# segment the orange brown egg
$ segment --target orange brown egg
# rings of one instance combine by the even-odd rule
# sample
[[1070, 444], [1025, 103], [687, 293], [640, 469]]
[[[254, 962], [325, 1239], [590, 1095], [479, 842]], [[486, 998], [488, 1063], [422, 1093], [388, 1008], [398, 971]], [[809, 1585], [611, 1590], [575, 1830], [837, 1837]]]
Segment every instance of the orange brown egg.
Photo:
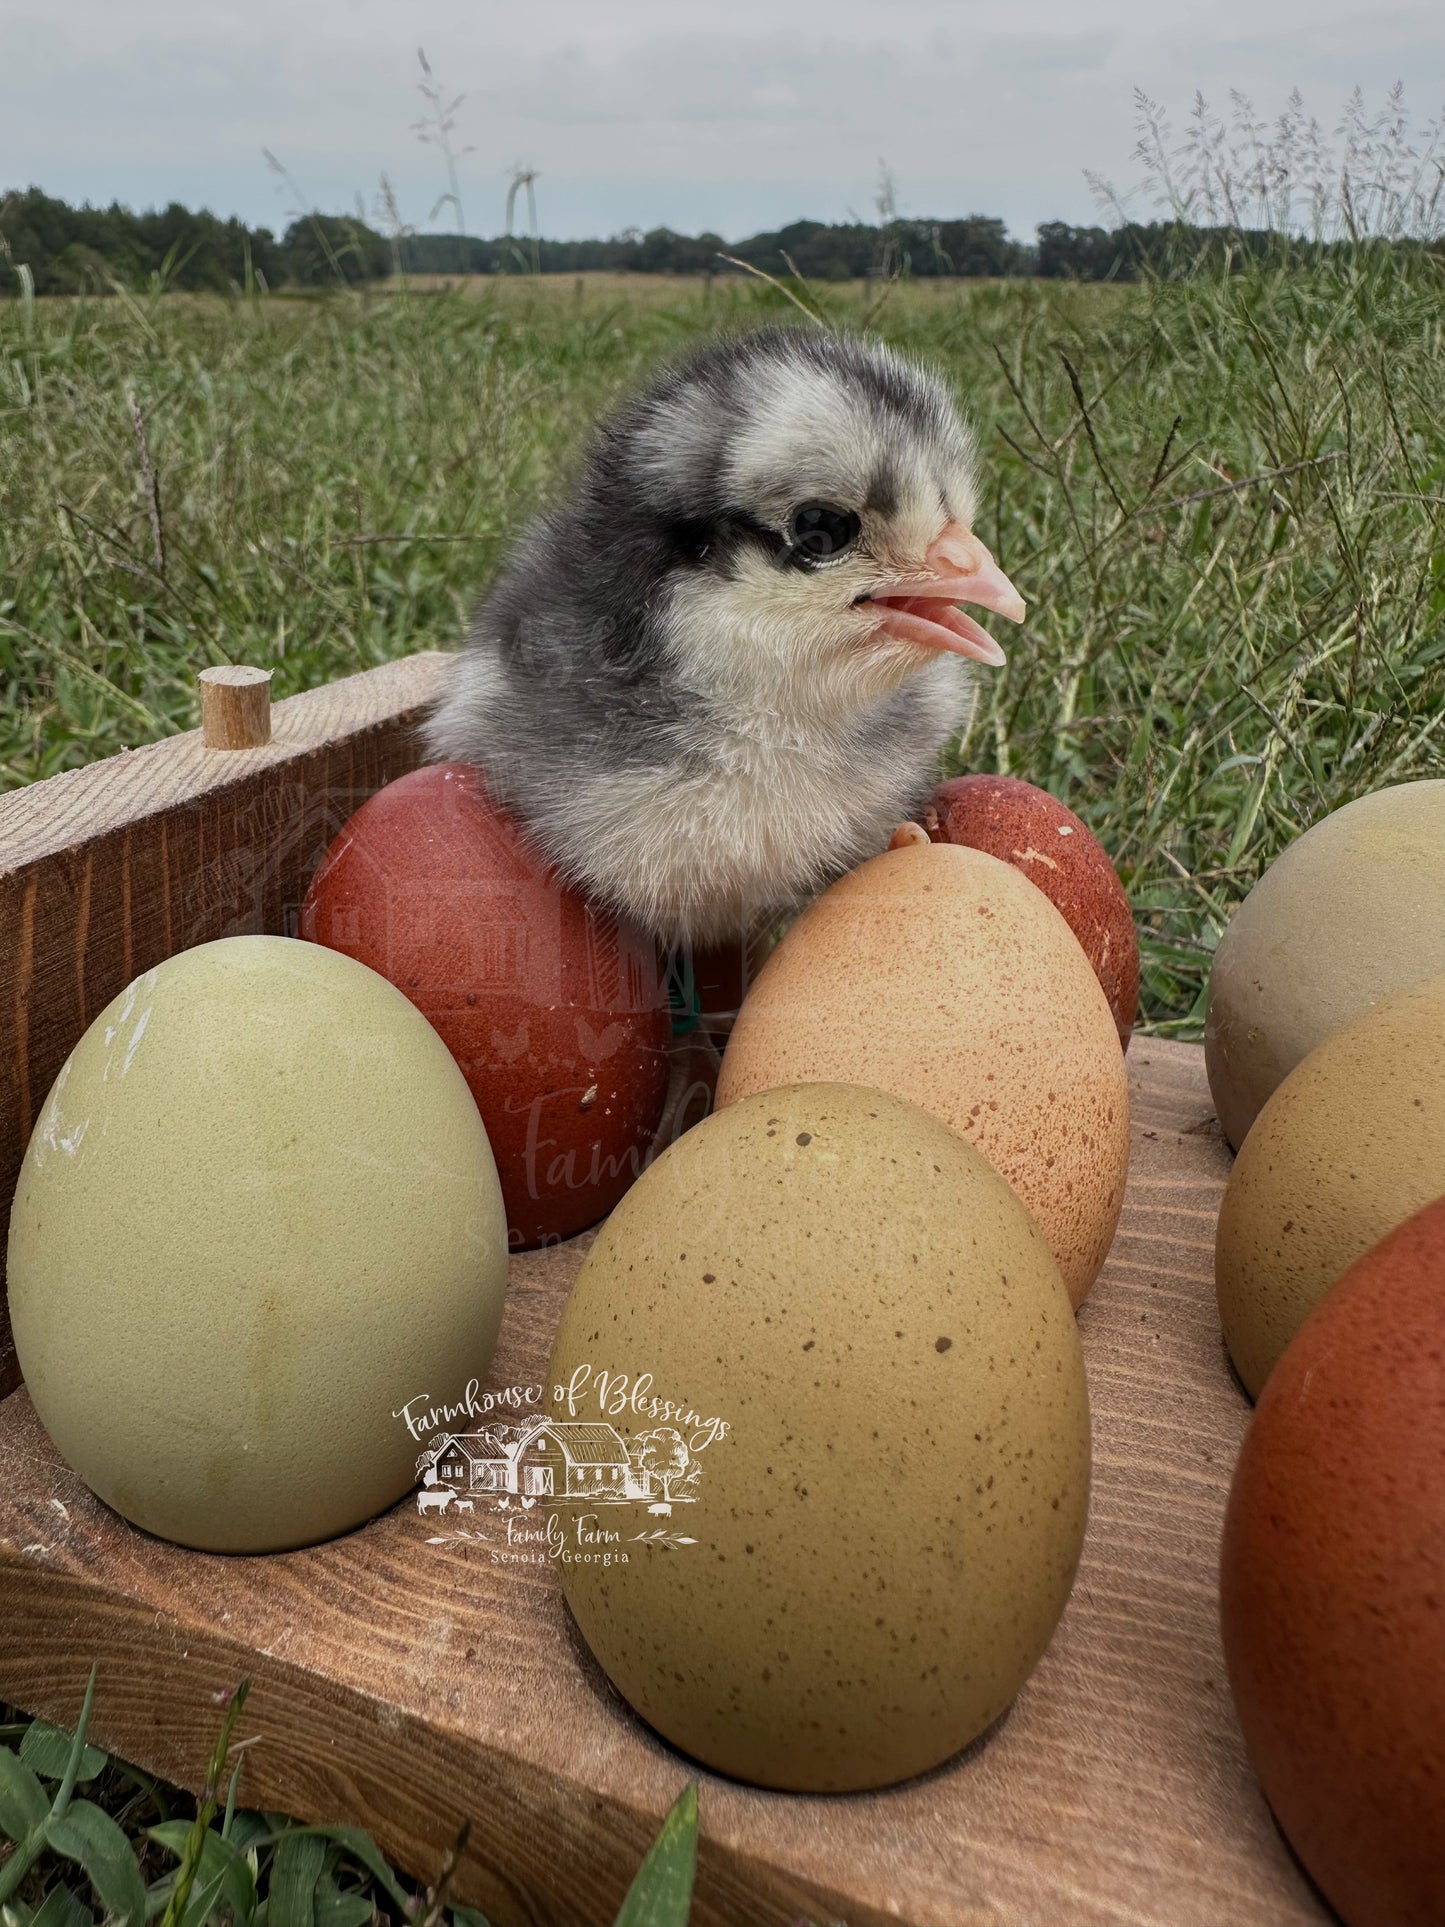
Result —
[[1061, 913], [1016, 868], [974, 848], [926, 841], [888, 850], [843, 877], [820, 896], [786, 932], [748, 993], [728, 1043], [716, 1092], [719, 1109], [766, 1088], [817, 1081], [858, 1083], [886, 1091], [926, 1109], [969, 1139], [1014, 1189], [1038, 1222], [1076, 1307], [1082, 1302], [1107, 1256], [1121, 1209], [1128, 1166], [1129, 1120], [1126, 1069], [1106, 996]]
[[1234, 1475], [1221, 1554], [1222, 1626], [1231, 1685], [1250, 1754], [1275, 1815], [1304, 1864], [1349, 1927], [1438, 1927], [1445, 1918], [1445, 1200], [1443, 1196], [1415, 1214], [1357, 1261], [1302, 1326], [1266, 1385]]

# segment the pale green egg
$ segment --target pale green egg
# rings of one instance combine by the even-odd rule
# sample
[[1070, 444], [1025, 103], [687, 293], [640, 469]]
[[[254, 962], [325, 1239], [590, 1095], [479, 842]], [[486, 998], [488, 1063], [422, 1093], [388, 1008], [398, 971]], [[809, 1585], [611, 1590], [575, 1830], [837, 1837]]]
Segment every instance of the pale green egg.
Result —
[[417, 1443], [396, 1413], [411, 1399], [452, 1396], [490, 1365], [506, 1286], [506, 1225], [487, 1133], [460, 1071], [430, 1024], [392, 984], [344, 954], [285, 938], [248, 935], [185, 950], [137, 979], [97, 1017], [70, 1055], [39, 1115], [20, 1174], [9, 1231], [9, 1298], [19, 1359], [35, 1409], [60, 1452], [101, 1498], [139, 1527], [211, 1551], [253, 1552], [311, 1543], [351, 1528], [393, 1503], [414, 1484]]
[[1388, 994], [1445, 971], [1445, 779], [1396, 785], [1364, 796], [1323, 818], [1283, 851], [1238, 908], [1217, 947], [1209, 987], [1205, 1048], [1210, 1088], [1225, 1136], [1237, 1150], [1278, 1085], [1320, 1044]]

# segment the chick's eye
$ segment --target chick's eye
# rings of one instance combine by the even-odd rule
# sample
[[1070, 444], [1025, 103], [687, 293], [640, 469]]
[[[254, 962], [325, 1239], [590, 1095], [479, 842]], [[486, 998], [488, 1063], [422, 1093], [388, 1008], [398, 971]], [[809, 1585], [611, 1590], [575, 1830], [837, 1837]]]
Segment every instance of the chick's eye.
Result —
[[860, 518], [856, 513], [827, 502], [810, 502], [799, 507], [793, 515], [790, 527], [790, 543], [794, 558], [805, 565], [839, 558], [853, 547], [860, 533]]

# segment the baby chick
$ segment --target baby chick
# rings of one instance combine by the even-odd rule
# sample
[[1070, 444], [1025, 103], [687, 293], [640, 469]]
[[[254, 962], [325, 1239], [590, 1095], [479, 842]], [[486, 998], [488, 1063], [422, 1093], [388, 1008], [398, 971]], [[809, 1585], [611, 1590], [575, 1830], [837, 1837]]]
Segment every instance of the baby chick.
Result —
[[570, 501], [534, 522], [488, 597], [426, 728], [432, 756], [481, 763], [492, 791], [568, 878], [669, 944], [708, 945], [747, 934], [886, 845], [890, 831], [928, 795], [942, 746], [968, 721], [974, 700], [970, 662], [1002, 663], [1002, 650], [958, 604], [968, 602], [1019, 622], [1026, 605], [971, 529], [976, 506], [973, 441], [942, 384], [882, 345], [810, 331], [771, 329], [711, 343], [629, 400], [597, 433]]

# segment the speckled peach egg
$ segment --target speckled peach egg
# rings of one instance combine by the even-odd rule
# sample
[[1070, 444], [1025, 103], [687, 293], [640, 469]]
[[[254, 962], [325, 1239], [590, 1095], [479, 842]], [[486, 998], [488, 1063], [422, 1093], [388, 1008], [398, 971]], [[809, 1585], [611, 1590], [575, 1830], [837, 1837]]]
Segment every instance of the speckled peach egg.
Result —
[[1364, 796], [1325, 817], [1284, 850], [1236, 911], [1217, 948], [1210, 978], [1205, 1047], [1210, 1088], [1225, 1136], [1237, 1149], [1274, 1090], [1317, 1045], [1390, 992], [1445, 971], [1445, 778], [1398, 785]]
[[507, 1277], [505, 1217], [487, 1136], [463, 1077], [434, 1030], [393, 986], [349, 958], [288, 938], [244, 935], [187, 949], [140, 977], [97, 1016], [64, 1065], [36, 1122], [20, 1173], [9, 1225], [8, 1284], [18, 1357], [36, 1411], [61, 1454], [104, 1501], [146, 1531], [212, 1552], [264, 1552], [313, 1542], [350, 1529], [396, 1501], [415, 1483], [416, 1445], [397, 1408], [486, 1376], [497, 1338]]
[[1276, 1816], [1305, 1865], [1349, 1927], [1438, 1927], [1445, 1918], [1445, 1200], [1443, 1196], [1400, 1226], [1353, 1265], [1302, 1327], [1270, 1377], [1235, 1470], [1222, 1545], [1222, 1627], [1230, 1680], [1251, 1757]]
[[812, 1080], [866, 1083], [918, 1104], [965, 1135], [1007, 1180], [1038, 1221], [1076, 1306], [1082, 1301], [1107, 1256], [1121, 1209], [1128, 1162], [1128, 1106], [1125, 1070], [1112, 1015], [1097, 978], [1062, 915], [1015, 867], [970, 847], [926, 842], [889, 850], [834, 883], [788, 930], [749, 992], [726, 1050], [717, 1093], [720, 1108], [762, 1089]]
[[357, 811], [332, 844], [307, 893], [299, 934], [352, 956], [389, 978], [424, 1012], [460, 1065], [488, 1130], [500, 1175], [513, 1249], [568, 1238], [604, 1216], [641, 1170], [664, 1108], [671, 1029], [665, 980], [653, 942], [561, 881], [508, 815], [491, 800], [476, 766], [451, 764], [422, 768], [383, 788]]
[[1083, 1540], [1089, 1476], [1089, 1418], [1081, 1352], [1068, 1297], [1042, 1236], [1013, 1193], [966, 1140], [918, 1108], [864, 1087], [814, 1084], [753, 1095], [697, 1125], [658, 1159], [598, 1232], [563, 1315], [549, 1370], [549, 1413], [592, 1450], [605, 1427], [624, 1442], [639, 1496], [587, 1502], [586, 1464], [573, 1475], [579, 1499], [558, 1505], [564, 1592], [587, 1645], [624, 1697], [669, 1741], [716, 1770], [775, 1788], [842, 1790], [886, 1785], [931, 1768], [984, 1731], [1006, 1708], [1042, 1654], [1068, 1597]]
[[1275, 1091], [1247, 1136], [1232, 1170], [1217, 1225], [1214, 1272], [1224, 1335], [1240, 1378], [1255, 1397], [1304, 1320], [1350, 1265], [1395, 1226], [1445, 1189], [1445, 975], [1386, 997], [1320, 1044]]
[[1020, 779], [977, 773], [941, 783], [922, 813], [923, 823], [933, 841], [979, 848], [1015, 866], [1052, 900], [1081, 944], [1109, 1001], [1122, 1045], [1127, 1049], [1137, 1009], [1140, 969], [1137, 935], [1127, 895], [1103, 846], [1078, 816], [1047, 792]]

